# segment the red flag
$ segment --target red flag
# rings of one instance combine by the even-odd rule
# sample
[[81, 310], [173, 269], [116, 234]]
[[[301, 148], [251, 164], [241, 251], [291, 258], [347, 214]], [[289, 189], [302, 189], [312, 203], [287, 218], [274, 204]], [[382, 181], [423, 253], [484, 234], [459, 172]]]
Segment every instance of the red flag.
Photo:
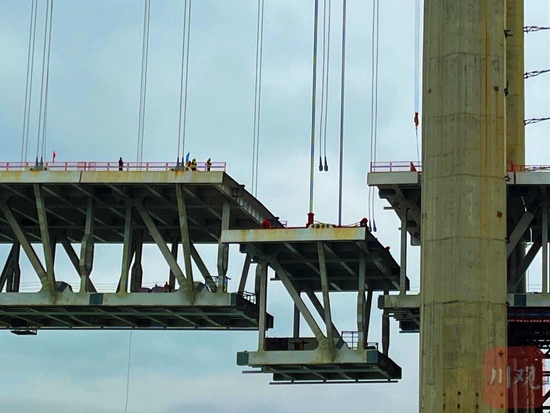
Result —
[[53, 151], [52, 158], [52, 163], [55, 162], [56, 157], [56, 153], [57, 152]]

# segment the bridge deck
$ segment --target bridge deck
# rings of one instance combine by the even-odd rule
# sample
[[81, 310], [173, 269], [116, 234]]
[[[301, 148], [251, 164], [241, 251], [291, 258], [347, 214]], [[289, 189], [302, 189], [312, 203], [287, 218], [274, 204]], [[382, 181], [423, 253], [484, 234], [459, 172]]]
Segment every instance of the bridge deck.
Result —
[[324, 253], [330, 291], [358, 291], [360, 260], [364, 257], [366, 265], [366, 281], [370, 289], [377, 291], [393, 291], [399, 289], [400, 268], [387, 249], [364, 227], [318, 228], [305, 228], [242, 230], [224, 231], [222, 235], [222, 243], [239, 243], [243, 251], [259, 259], [276, 260], [289, 275], [296, 286], [305, 289], [310, 288], [316, 291], [322, 290], [320, 273], [318, 243], [322, 245]]
[[[39, 184], [42, 191], [51, 233], [64, 233], [70, 242], [79, 243], [83, 238], [87, 204], [90, 199], [95, 201], [94, 212], [95, 227], [94, 236], [96, 243], [123, 243], [126, 208], [127, 203], [137, 201], [143, 205], [155, 221], [167, 242], [179, 237], [180, 231], [178, 216], [176, 186], [181, 185], [187, 210], [190, 240], [195, 243], [217, 243], [220, 237], [224, 202], [229, 200], [231, 210], [229, 224], [230, 229], [259, 228], [263, 220], [267, 219], [279, 225], [277, 219], [254, 197], [223, 171], [167, 171], [0, 171], [0, 189], [19, 223], [29, 237], [31, 242], [40, 241], [40, 232], [35, 193], [35, 184]], [[0, 213], [0, 243], [12, 243], [15, 238], [6, 220]], [[145, 230], [143, 243], [153, 243], [153, 238], [147, 234], [145, 225], [136, 213], [134, 219], [134, 230]]]

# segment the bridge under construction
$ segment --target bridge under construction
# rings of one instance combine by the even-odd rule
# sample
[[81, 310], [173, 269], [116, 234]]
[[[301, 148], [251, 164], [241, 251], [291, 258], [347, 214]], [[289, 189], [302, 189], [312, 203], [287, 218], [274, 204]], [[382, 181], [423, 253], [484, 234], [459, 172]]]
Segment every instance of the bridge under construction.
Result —
[[[257, 349], [238, 352], [235, 362], [249, 371], [270, 374], [274, 383], [393, 383], [403, 378], [402, 368], [390, 356], [390, 319], [396, 319], [402, 332], [420, 334], [420, 412], [539, 412], [550, 410], [544, 378], [550, 376], [545, 361], [550, 358], [550, 291], [548, 268], [550, 165], [526, 165], [524, 126], [538, 119], [525, 120], [525, 77], [524, 44], [524, 5], [522, 0], [424, 0], [422, 117], [422, 161], [371, 162], [367, 181], [400, 219], [400, 254], [398, 262], [374, 235], [367, 218], [351, 226], [315, 222], [313, 210], [313, 189], [316, 69], [317, 48], [314, 53], [311, 191], [307, 226], [291, 228], [256, 198], [257, 178], [252, 193], [228, 174], [224, 163], [184, 161], [182, 146], [176, 163], [143, 163], [143, 124], [136, 163], [43, 162], [0, 162], [0, 242], [11, 248], [0, 276], [0, 327], [18, 335], [35, 335], [41, 330], [183, 330], [258, 331]], [[269, 285], [280, 283], [292, 301], [292, 335], [269, 337], [277, 318], [268, 313]], [[97, 245], [118, 246], [120, 267], [109, 291], [94, 284], [94, 252]], [[166, 285], [147, 288], [143, 281], [143, 246], [156, 246], [169, 270]], [[341, 293], [354, 293], [354, 331], [344, 331], [334, 323], [331, 300]], [[421, 248], [421, 293], [411, 295], [407, 267], [408, 246]], [[24, 253], [41, 285], [35, 292], [21, 290], [21, 260]], [[56, 272], [56, 254], [65, 253], [80, 281], [72, 286], [64, 275]], [[541, 255], [541, 291], [527, 291], [526, 276]], [[244, 264], [239, 274], [227, 274], [231, 245], [237, 245]], [[381, 342], [369, 341], [375, 304], [381, 311]], [[217, 247], [215, 265], [202, 258], [198, 245]], [[344, 0], [341, 137], [343, 133], [343, 104], [345, 49], [345, 4]], [[236, 292], [228, 289], [228, 277], [238, 281]], [[316, 31], [318, 4], [315, 0]]]

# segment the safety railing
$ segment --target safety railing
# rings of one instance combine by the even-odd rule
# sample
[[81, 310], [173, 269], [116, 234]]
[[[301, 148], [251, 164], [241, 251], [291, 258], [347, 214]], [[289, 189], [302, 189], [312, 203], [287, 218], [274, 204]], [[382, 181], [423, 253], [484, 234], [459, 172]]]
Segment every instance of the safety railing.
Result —
[[[351, 350], [357, 350], [358, 346], [358, 342], [359, 332], [357, 331], [342, 331], [342, 339], [347, 345]], [[376, 342], [367, 342], [365, 346], [366, 349], [373, 349], [378, 350], [378, 343]]]
[[507, 166], [507, 172], [546, 172], [550, 171], [550, 165], [523, 165], [515, 164], [510, 162]]
[[422, 168], [421, 162], [415, 161], [393, 161], [389, 162], [371, 162], [370, 167], [370, 173], [395, 172], [421, 172]]
[[61, 171], [103, 171], [107, 172], [114, 171], [164, 171], [177, 170], [200, 171], [226, 171], [226, 162], [212, 162], [210, 166], [205, 162], [198, 162], [196, 166], [187, 166], [173, 162], [124, 162], [123, 166], [119, 166], [119, 162], [86, 162], [46, 162], [37, 164], [34, 162], [0, 162], [0, 171], [30, 171], [34, 170]]
[[[412, 161], [393, 161], [389, 162], [371, 162], [370, 167], [370, 173], [396, 172], [422, 172], [422, 166], [420, 162]], [[550, 165], [525, 165], [515, 164], [511, 162], [507, 164], [507, 172], [550, 172]]]
[[241, 295], [243, 298], [250, 302], [254, 304], [256, 304], [256, 294], [254, 293], [244, 291]]

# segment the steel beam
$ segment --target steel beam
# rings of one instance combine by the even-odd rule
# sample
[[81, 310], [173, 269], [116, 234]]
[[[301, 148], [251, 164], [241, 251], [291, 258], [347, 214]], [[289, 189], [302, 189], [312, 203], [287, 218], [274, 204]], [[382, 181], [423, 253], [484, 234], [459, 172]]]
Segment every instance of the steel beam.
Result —
[[87, 291], [90, 275], [93, 268], [94, 250], [94, 201], [92, 198], [88, 198], [84, 234], [81, 244], [81, 251], [79, 263], [79, 272], [81, 280], [80, 287], [80, 291]]
[[196, 264], [211, 292], [217, 292], [217, 285], [216, 283], [210, 274], [207, 267], [203, 261], [200, 255], [193, 244], [191, 244], [190, 247], [191, 256]]
[[184, 293], [189, 294], [190, 292], [188, 283], [181, 269], [172, 256], [169, 249], [166, 244], [163, 237], [156, 227], [150, 216], [141, 203], [137, 202], [133, 202], [135, 207], [145, 224], [150, 234], [153, 238], [161, 253], [173, 272], [180, 285], [180, 290]]
[[250, 254], [246, 253], [245, 258], [243, 265], [243, 268], [241, 274], [241, 278], [240, 278], [238, 290], [237, 289], [238, 294], [244, 294], [248, 277], [249, 271], [250, 270], [251, 258]]
[[133, 257], [133, 263], [130, 274], [130, 292], [138, 292], [142, 288], [143, 284], [143, 269], [142, 265], [143, 247], [143, 230], [135, 230], [134, 233], [134, 238], [132, 243]]
[[178, 215], [183, 251], [184, 266], [187, 279], [189, 292], [191, 295], [191, 302], [193, 302], [194, 290], [194, 282], [192, 270], [191, 253], [191, 240], [189, 236], [188, 220], [185, 200], [183, 193], [182, 185], [178, 184], [176, 187], [176, 191], [178, 210]]
[[[80, 275], [80, 260], [70, 242], [66, 236], [62, 236], [59, 240], [61, 244], [65, 250], [68, 257], [78, 274]], [[89, 277], [86, 277], [87, 282], [86, 286], [84, 290], [82, 290], [82, 285], [80, 292], [97, 292], [97, 291], [93, 283]]]
[[260, 287], [259, 288], [259, 293], [257, 296], [257, 303], [259, 307], [259, 313], [258, 350], [266, 350], [266, 342], [267, 320], [267, 292], [268, 270], [267, 263], [263, 260], [258, 263], [256, 267], [256, 279], [259, 280]]
[[335, 355], [334, 341], [333, 332], [329, 292], [328, 277], [325, 258], [323, 242], [317, 242], [317, 250], [319, 262], [320, 275], [324, 308], [324, 320], [326, 327], [326, 335], [328, 342], [328, 350], [332, 361], [334, 361]]
[[54, 271], [54, 256], [52, 252], [52, 248], [45, 204], [41, 188], [39, 184], [33, 184], [35, 196], [40, 229], [46, 267], [46, 275], [51, 286], [54, 288], [56, 283]]
[[[218, 241], [218, 255], [217, 259], [218, 279], [218, 287], [221, 292], [227, 292], [227, 281], [226, 277], [228, 268], [228, 263], [229, 245], [221, 243], [221, 235]], [[225, 231], [229, 229], [230, 217], [230, 202], [226, 199], [223, 204], [222, 222], [221, 227], [221, 232]]]
[[317, 296], [314, 291], [310, 288], [303, 290], [306, 294], [310, 300], [317, 312], [321, 318], [325, 323], [327, 329], [331, 327], [332, 336], [336, 338], [340, 338], [341, 336], [338, 330], [332, 321], [328, 324], [326, 324], [325, 317], [325, 309], [323, 305], [319, 300]]
[[366, 336], [369, 330], [365, 331], [365, 290], [366, 268], [366, 260], [364, 256], [361, 256], [359, 264], [358, 291], [357, 298], [357, 316], [356, 318], [358, 334], [358, 340], [357, 349], [363, 349], [366, 341]]
[[518, 243], [527, 229], [540, 205], [540, 200], [536, 199], [532, 201], [532, 202], [524, 213], [522, 217], [519, 221], [509, 237], [509, 242], [507, 245], [507, 257], [511, 257], [510, 256], [518, 244]]
[[133, 207], [129, 204], [127, 204], [126, 209], [125, 220], [124, 239], [122, 260], [121, 275], [117, 292], [128, 293], [128, 283], [130, 266], [132, 258], [133, 251], [132, 250], [132, 242], [133, 232], [132, 223]]
[[[177, 239], [173, 239], [172, 241], [171, 250], [172, 256], [173, 256], [175, 260], [177, 260], [179, 243]], [[169, 269], [169, 275], [168, 284], [170, 288], [171, 292], [175, 290], [175, 276], [171, 269]]]
[[33, 268], [37, 274], [41, 282], [43, 291], [53, 292], [56, 284], [52, 284], [39, 258], [18, 223], [9, 207], [4, 201], [0, 200], [0, 208], [4, 214], [11, 228], [22, 247]]
[[274, 257], [268, 257], [268, 263], [275, 271], [297, 307], [299, 308], [301, 314], [304, 318], [309, 327], [316, 338], [321, 349], [327, 345], [326, 340], [327, 340], [316, 321], [296, 290], [286, 272]]
[[525, 277], [526, 272], [529, 267], [536, 256], [540, 250], [542, 246], [542, 235], [539, 235], [535, 241], [531, 246], [523, 259], [518, 266], [517, 272], [518, 276], [517, 285], [519, 285]]
[[407, 261], [407, 234], [408, 236], [407, 227], [407, 213], [408, 209], [405, 209], [403, 214], [401, 218], [401, 226], [400, 230], [401, 234], [400, 255], [400, 275], [399, 294], [406, 294], [406, 283]]

